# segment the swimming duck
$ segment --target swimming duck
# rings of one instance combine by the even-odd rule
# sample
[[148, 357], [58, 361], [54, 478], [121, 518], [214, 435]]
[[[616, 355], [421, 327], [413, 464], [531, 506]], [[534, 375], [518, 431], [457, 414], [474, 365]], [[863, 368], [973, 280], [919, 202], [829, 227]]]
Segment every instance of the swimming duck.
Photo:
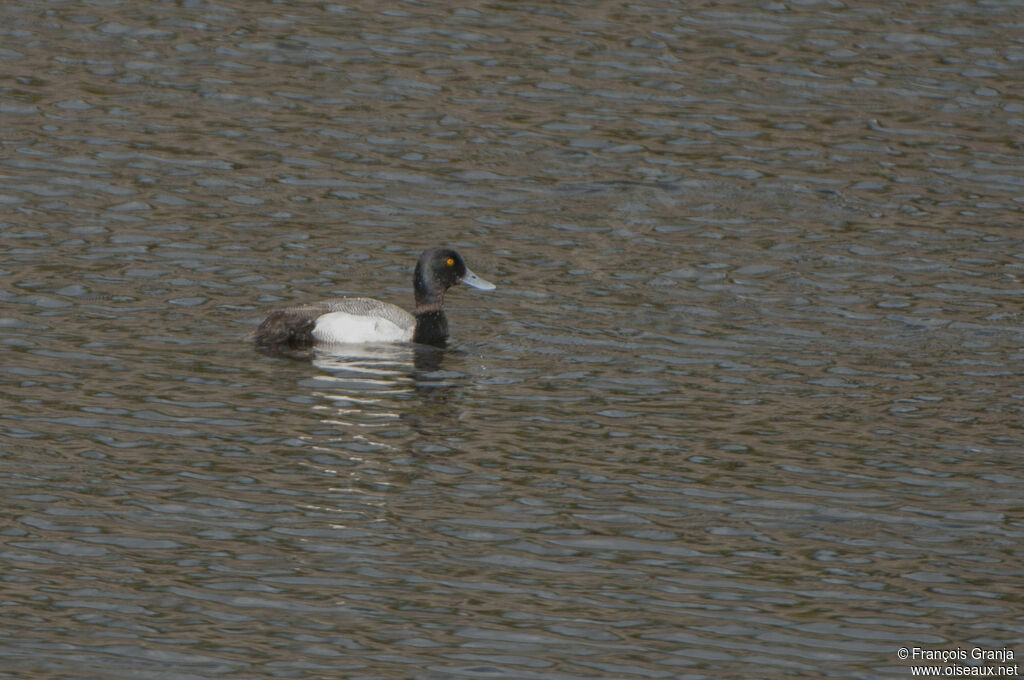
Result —
[[251, 335], [258, 347], [303, 349], [322, 344], [386, 343], [410, 342], [428, 344], [442, 344], [447, 340], [449, 329], [443, 306], [445, 292], [452, 286], [461, 283], [483, 290], [492, 290], [496, 287], [468, 269], [462, 257], [454, 250], [447, 248], [432, 248], [423, 252], [416, 265], [413, 277], [415, 310], [413, 315], [398, 306], [367, 297], [345, 297], [274, 310]]

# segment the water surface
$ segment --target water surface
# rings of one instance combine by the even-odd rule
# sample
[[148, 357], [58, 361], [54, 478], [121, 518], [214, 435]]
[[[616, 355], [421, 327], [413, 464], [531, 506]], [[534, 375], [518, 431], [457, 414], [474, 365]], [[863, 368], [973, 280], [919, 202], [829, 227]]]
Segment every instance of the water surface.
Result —
[[[1011, 649], [1022, 656], [1022, 302], [1020, 16], [1013, 3], [860, 4], [496, 3], [472, 8], [420, 3], [184, 2], [21, 2], [0, 9], [5, 69], [0, 111], [6, 132], [0, 167], [3, 381], [0, 478], [5, 500], [0, 678], [908, 678], [898, 647]], [[433, 244], [453, 245], [496, 292], [456, 288], [447, 295], [453, 338], [444, 350], [403, 346], [335, 349], [304, 361], [256, 353], [244, 337], [271, 307], [340, 294], [369, 294], [408, 307], [414, 258]]]

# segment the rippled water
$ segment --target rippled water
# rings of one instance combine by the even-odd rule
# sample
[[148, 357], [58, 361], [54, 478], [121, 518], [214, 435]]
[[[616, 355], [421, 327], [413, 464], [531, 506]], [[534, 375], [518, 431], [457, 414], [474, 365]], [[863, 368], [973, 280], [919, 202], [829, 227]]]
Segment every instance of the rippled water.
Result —
[[[4, 145], [0, 158], [3, 390], [0, 484], [5, 501], [0, 678], [533, 678], [910, 677], [897, 647], [1011, 649], [1024, 656], [1022, 299], [1024, 182], [1021, 15], [1016, 3], [760, 3], [501, 3], [482, 5], [268, 2], [20, 2], [0, 8]], [[367, 293], [409, 307], [411, 265], [424, 247], [452, 244], [497, 291], [451, 290], [448, 348], [355, 347], [301, 361], [256, 353], [244, 337], [271, 307], [338, 294]]]

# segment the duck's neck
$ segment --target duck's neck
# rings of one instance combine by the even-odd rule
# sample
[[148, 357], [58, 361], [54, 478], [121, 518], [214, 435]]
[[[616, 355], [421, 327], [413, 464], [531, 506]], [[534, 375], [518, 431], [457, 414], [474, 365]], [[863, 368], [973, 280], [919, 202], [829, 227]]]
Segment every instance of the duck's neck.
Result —
[[444, 290], [430, 285], [427, 281], [425, 274], [418, 265], [414, 274], [415, 314], [416, 323], [412, 340], [416, 343], [431, 344], [442, 344], [448, 339], [448, 322], [443, 310]]
[[412, 341], [416, 343], [436, 345], [445, 343], [448, 337], [448, 321], [442, 308], [420, 310], [417, 306], [415, 328]]

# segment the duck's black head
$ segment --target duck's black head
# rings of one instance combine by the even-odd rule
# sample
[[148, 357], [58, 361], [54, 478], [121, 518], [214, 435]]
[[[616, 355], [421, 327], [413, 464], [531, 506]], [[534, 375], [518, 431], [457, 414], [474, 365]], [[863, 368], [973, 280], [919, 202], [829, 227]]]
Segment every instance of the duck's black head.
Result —
[[417, 263], [414, 274], [414, 288], [417, 312], [442, 308], [445, 290], [457, 284], [462, 283], [484, 290], [493, 290], [495, 286], [479, 277], [469, 270], [459, 253], [449, 248], [433, 248], [423, 252]]

